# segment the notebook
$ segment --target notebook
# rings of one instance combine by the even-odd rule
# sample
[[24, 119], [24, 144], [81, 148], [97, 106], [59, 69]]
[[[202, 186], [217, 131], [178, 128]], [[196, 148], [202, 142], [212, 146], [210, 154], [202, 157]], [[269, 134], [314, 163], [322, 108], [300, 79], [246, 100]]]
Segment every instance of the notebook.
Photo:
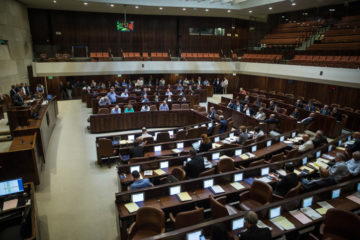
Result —
[[136, 212], [139, 208], [137, 204], [135, 203], [131, 203], [133, 202], [125, 204], [126, 209], [130, 212], [128, 213], [131, 213]]
[[162, 175], [167, 173], [163, 170], [161, 169], [157, 169], [153, 171], [158, 175]]
[[177, 196], [178, 197], [180, 201], [188, 201], [192, 200], [192, 197], [187, 193], [189, 192], [180, 192], [182, 193], [178, 193]]

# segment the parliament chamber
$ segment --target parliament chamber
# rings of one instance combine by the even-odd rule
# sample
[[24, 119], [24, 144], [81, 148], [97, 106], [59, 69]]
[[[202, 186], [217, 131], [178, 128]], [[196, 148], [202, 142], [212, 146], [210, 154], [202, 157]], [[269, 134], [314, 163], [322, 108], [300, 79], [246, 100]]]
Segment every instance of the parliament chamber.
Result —
[[360, 1], [244, 0], [181, 0], [177, 1], [117, 0], [1, 0], [0, 14], [0, 240], [43, 239], [175, 240], [360, 239]]

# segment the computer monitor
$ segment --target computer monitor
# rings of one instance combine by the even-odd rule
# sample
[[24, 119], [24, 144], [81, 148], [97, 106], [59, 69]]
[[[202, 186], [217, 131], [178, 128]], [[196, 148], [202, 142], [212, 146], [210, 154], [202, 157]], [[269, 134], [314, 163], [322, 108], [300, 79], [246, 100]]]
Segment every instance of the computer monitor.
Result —
[[173, 136], [174, 135], [174, 131], [172, 130], [171, 130], [167, 132], [170, 134], [168, 135]]
[[170, 187], [170, 195], [175, 195], [180, 193], [181, 191], [181, 185], [176, 186]]
[[200, 240], [200, 238], [202, 234], [202, 230], [198, 230], [198, 231], [191, 232], [186, 234], [186, 240]]
[[352, 135], [348, 136], [347, 140], [350, 141], [351, 140], [351, 136]]
[[360, 192], [360, 181], [357, 185], [357, 191]]
[[229, 137], [231, 138], [234, 137], [234, 133], [229, 133]]
[[203, 181], [204, 187], [204, 188], [208, 188], [213, 186], [214, 180], [212, 179], [207, 179], [209, 180], [205, 180]]
[[128, 140], [130, 141], [134, 141], [135, 139], [135, 135], [128, 135]]
[[281, 215], [281, 206], [277, 206], [279, 207], [271, 208], [269, 211], [269, 218], [272, 219], [277, 217]]
[[269, 147], [271, 146], [272, 142], [273, 141], [269, 140], [266, 142], [266, 146]]
[[162, 147], [160, 144], [159, 146], [155, 146], [154, 148], [154, 152], [161, 152], [162, 151]]
[[139, 202], [143, 202], [144, 200], [144, 193], [139, 193], [135, 194], [132, 194], [131, 197], [133, 203]]
[[217, 153], [213, 153], [212, 156], [212, 160], [218, 160], [220, 158], [220, 154], [218, 151]]
[[265, 176], [269, 174], [270, 168], [268, 167], [264, 167], [266, 168], [261, 168], [261, 176]]
[[220, 137], [218, 136], [214, 138], [214, 142], [216, 143], [220, 141]]
[[338, 142], [338, 146], [341, 146], [342, 145], [342, 141], [340, 139]]
[[239, 229], [243, 228], [244, 226], [244, 218], [238, 218], [240, 219], [236, 219], [232, 221], [232, 229], [233, 231]]
[[169, 162], [167, 161], [162, 161], [164, 162], [160, 162], [160, 167], [161, 169], [166, 168], [170, 167], [169, 166]]
[[336, 189], [332, 191], [332, 199], [338, 198], [340, 195], [341, 189]]
[[180, 149], [178, 150], [184, 149], [184, 144], [182, 141], [181, 143], [177, 143], [177, 149]]
[[242, 153], [242, 149], [239, 149], [235, 150], [235, 156], [239, 157]]
[[285, 138], [284, 136], [281, 136], [279, 141], [282, 142], [286, 139]]
[[140, 174], [140, 166], [138, 165], [136, 166], [131, 166], [130, 169], [131, 174], [133, 171], [138, 171]]
[[328, 148], [328, 152], [331, 152], [332, 150], [332, 145], [329, 145]]
[[307, 163], [307, 157], [304, 157], [302, 160], [302, 165], [306, 165]]
[[192, 144], [192, 145], [195, 150], [199, 150], [199, 149], [201, 142], [202, 141], [197, 141], [193, 143]]
[[0, 196], [4, 196], [13, 194], [21, 192], [25, 191], [24, 190], [23, 183], [21, 178], [17, 179], [15, 179], [7, 181], [0, 182]]
[[292, 132], [291, 137], [294, 138], [296, 137], [296, 132]]
[[316, 158], [319, 158], [321, 155], [321, 151], [317, 151], [316, 154]]
[[251, 147], [251, 152], [253, 152], [257, 151], [257, 145], [255, 145]]
[[312, 205], [313, 197], [307, 197], [309, 198], [304, 198], [302, 201], [302, 208], [304, 208], [308, 207]]
[[238, 174], [234, 174], [234, 182], [242, 181], [243, 179], [243, 173], [236, 173]]
[[155, 132], [154, 137], [155, 141], [157, 138], [157, 134], [158, 136], [159, 132]]
[[208, 125], [209, 128], [213, 126], [212, 125], [214, 124], [210, 123]]

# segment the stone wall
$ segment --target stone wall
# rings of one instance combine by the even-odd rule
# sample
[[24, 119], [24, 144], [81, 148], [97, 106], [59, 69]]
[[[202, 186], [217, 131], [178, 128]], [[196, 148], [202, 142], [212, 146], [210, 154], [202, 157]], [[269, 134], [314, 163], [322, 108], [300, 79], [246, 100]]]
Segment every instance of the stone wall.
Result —
[[23, 82], [28, 82], [27, 70], [27, 66], [31, 64], [33, 56], [32, 51], [32, 47], [29, 23], [28, 16], [27, 7], [21, 3], [15, 0], [0, 0], [0, 40], [6, 40], [8, 41], [7, 45], [0, 45], [0, 94], [8, 93], [11, 85]]

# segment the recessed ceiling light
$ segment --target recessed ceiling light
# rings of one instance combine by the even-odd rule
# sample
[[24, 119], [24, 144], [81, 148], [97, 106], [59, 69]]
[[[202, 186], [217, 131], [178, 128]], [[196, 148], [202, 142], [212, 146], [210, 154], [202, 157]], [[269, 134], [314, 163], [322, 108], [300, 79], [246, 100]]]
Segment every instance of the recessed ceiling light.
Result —
[[114, 4], [110, 4], [110, 7], [114, 7]]
[[294, 2], [290, 5], [295, 6], [296, 6], [296, 3]]
[[181, 9], [184, 11], [186, 11], [186, 8]]
[[269, 10], [272, 10], [272, 7], [269, 7]]
[[250, 15], [253, 11], [251, 10], [249, 10]]
[[56, 3], [58, 1], [54, 0], [53, 1], [53, 3]]
[[208, 10], [210, 9], [205, 9], [206, 12], [210, 11]]
[[136, 9], [140, 8], [138, 7], [140, 6], [135, 6]]
[[159, 10], [163, 10], [163, 7], [159, 7]]
[[230, 9], [226, 11], [229, 13], [232, 11]]
[[285, 16], [282, 16], [282, 18], [285, 18]]
[[84, 2], [85, 7], [87, 5], [89, 4], [86, 2]]

